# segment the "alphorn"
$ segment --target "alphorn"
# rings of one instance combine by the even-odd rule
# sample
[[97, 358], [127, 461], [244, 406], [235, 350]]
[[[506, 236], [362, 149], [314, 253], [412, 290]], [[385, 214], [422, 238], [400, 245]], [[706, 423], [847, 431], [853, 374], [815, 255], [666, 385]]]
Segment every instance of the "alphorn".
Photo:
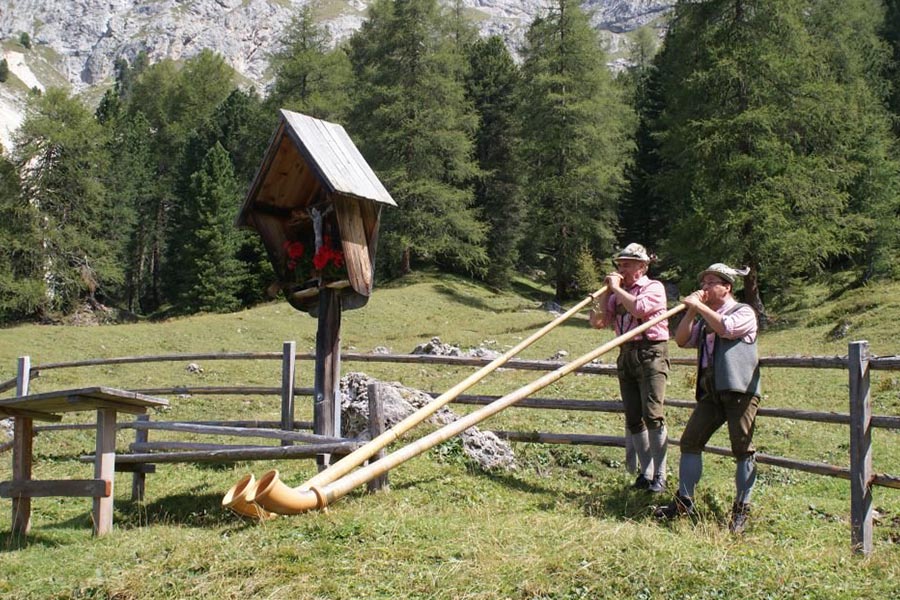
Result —
[[277, 470], [272, 470], [264, 474], [247, 495], [246, 500], [276, 514], [291, 515], [326, 507], [359, 486], [475, 425], [537, 391], [551, 384], [616, 347], [630, 340], [656, 324], [673, 316], [685, 308], [685, 304], [680, 304], [661, 315], [620, 336], [525, 386], [411, 443], [376, 461], [324, 486], [307, 485], [292, 489], [281, 481]]
[[[376, 454], [418, 424], [476, 384], [516, 355], [588, 305], [596, 301], [609, 287], [603, 286], [591, 294], [567, 311], [515, 346], [439, 396], [361, 447], [341, 459], [316, 475], [298, 488], [309, 489], [327, 484], [343, 476]], [[223, 505], [244, 516], [258, 517], [259, 508], [248, 505], [247, 497], [257, 484], [252, 475], [245, 475], [231, 488], [223, 499]]]

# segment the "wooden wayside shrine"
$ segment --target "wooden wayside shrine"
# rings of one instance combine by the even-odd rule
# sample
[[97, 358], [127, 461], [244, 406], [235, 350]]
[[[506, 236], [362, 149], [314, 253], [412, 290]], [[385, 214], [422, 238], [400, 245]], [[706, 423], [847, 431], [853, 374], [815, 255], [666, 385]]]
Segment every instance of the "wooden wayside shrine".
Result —
[[[340, 435], [340, 411], [336, 401], [340, 377], [340, 334], [341, 310], [364, 307], [373, 290], [374, 264], [381, 208], [396, 204], [341, 125], [282, 109], [281, 118], [236, 220], [236, 225], [253, 229], [259, 233], [278, 279], [272, 288], [280, 290], [294, 308], [318, 317], [314, 405], [314, 433], [327, 436]], [[318, 464], [323, 467], [331, 458], [322, 454]]]

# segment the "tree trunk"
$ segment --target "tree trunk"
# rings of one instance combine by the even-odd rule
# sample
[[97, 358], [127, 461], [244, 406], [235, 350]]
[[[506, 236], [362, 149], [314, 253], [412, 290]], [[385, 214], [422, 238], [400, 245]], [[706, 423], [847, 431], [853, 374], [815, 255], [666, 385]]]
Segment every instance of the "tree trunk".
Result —
[[767, 318], [764, 305], [761, 299], [759, 288], [758, 271], [758, 265], [751, 261], [750, 266], [750, 271], [744, 280], [744, 301], [755, 309], [759, 317], [760, 326], [764, 328], [767, 323]]
[[401, 257], [400, 272], [401, 275], [405, 275], [411, 273], [411, 250], [408, 246], [403, 249]]

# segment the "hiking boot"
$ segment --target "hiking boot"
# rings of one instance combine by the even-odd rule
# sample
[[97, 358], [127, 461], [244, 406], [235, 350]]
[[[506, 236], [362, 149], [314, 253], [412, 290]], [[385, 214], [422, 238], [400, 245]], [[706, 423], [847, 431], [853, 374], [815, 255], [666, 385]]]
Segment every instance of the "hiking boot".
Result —
[[639, 474], [636, 479], [633, 485], [632, 484], [632, 489], [639, 490], [648, 490], [652, 482], [646, 478], [643, 474]]
[[661, 474], [657, 474], [650, 483], [647, 489], [652, 493], [656, 494], [658, 493], [662, 493], [666, 491], [666, 480]]
[[695, 514], [694, 501], [690, 498], [676, 493], [671, 503], [661, 506], [656, 509], [653, 514], [656, 519], [661, 520], [669, 520], [685, 516], [693, 517]]
[[733, 505], [731, 518], [729, 524], [729, 530], [732, 534], [739, 535], [743, 533], [747, 525], [750, 514], [750, 504], [746, 503], [735, 502]]

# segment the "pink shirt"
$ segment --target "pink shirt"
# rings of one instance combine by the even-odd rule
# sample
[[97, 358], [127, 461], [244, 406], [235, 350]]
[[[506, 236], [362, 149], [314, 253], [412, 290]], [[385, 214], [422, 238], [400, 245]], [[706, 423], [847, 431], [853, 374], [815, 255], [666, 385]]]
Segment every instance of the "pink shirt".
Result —
[[[626, 312], [620, 314], [625, 308], [617, 308], [618, 301], [615, 293], [609, 295], [605, 309], [605, 321], [615, 323], [615, 331], [617, 335], [621, 335], [664, 313], [667, 309], [665, 289], [661, 282], [653, 280], [644, 275], [630, 287], [625, 290], [636, 297], [634, 314]], [[646, 330], [642, 335], [637, 336], [634, 340], [645, 339], [656, 341], [664, 341], [669, 339], [668, 320], [665, 319]]]
[[[727, 339], [740, 339], [751, 344], [757, 336], [758, 326], [755, 313], [750, 306], [744, 305], [730, 314], [724, 314], [736, 305], [737, 301], [732, 298], [728, 298], [723, 305], [716, 312], [721, 315], [726, 334], [720, 337]], [[701, 367], [707, 367], [708, 358], [713, 353], [716, 333], [709, 331], [706, 336], [706, 352], [702, 353], [702, 362]], [[699, 337], [703, 319], [698, 319], [692, 326], [691, 335], [685, 347], [697, 347], [699, 343]]]

